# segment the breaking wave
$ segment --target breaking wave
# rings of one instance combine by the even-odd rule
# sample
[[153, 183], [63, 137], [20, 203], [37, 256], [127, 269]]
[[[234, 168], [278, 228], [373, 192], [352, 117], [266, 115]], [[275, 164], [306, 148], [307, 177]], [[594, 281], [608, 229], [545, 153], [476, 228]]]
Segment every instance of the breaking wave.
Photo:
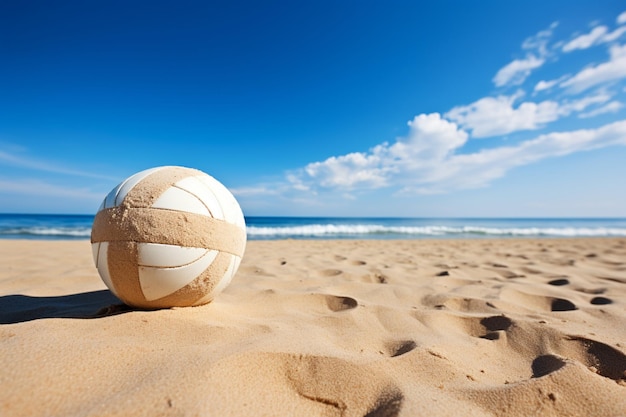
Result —
[[20, 227], [16, 228], [8, 228], [0, 230], [0, 235], [18, 237], [48, 237], [52, 238], [56, 237], [59, 238], [63, 237], [78, 238], [83, 238], [90, 237], [91, 232], [91, 228], [79, 227]]
[[371, 224], [308, 224], [310, 225], [266, 227], [250, 226], [246, 230], [250, 238], [308, 237], [329, 237], [333, 236], [342, 237], [396, 237], [490, 237], [502, 237], [506, 236], [515, 237], [535, 237], [539, 236], [568, 237], [613, 237], [626, 236], [626, 228], [587, 227], [583, 228], [577, 227], [520, 227], [510, 228], [467, 226], [458, 227], [442, 226], [390, 226]]

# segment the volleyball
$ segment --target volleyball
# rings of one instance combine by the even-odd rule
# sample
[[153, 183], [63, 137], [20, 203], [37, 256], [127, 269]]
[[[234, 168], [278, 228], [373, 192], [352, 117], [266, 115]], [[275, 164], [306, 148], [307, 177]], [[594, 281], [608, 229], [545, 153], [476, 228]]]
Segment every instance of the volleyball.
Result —
[[240, 264], [246, 246], [246, 230], [244, 216], [236, 199], [224, 185], [209, 175], [196, 169], [174, 166], [162, 166], [139, 172], [124, 180], [106, 196], [94, 219], [91, 234], [91, 241], [94, 261], [99, 274], [107, 287], [124, 303], [141, 308], [151, 309], [202, 305], [210, 302], [230, 283]]

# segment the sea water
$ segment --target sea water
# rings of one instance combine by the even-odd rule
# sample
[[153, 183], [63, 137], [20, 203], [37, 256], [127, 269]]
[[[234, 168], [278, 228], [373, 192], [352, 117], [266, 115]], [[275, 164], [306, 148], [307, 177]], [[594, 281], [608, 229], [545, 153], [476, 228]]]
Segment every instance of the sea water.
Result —
[[[415, 218], [367, 218], [295, 217], [246, 217], [248, 240], [301, 239], [394, 239], [465, 238], [568, 237], [626, 237], [626, 218]], [[89, 215], [0, 214], [0, 239], [35, 239], [44, 240], [89, 239], [94, 216]]]

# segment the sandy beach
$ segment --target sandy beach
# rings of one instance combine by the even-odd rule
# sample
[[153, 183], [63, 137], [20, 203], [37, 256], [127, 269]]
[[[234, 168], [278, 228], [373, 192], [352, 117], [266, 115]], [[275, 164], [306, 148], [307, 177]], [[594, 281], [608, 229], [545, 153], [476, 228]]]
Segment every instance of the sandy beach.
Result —
[[626, 416], [626, 238], [591, 238], [587, 239], [429, 240], [316, 240], [249, 241], [238, 275], [215, 301], [205, 306], [151, 311], [134, 310], [124, 306], [105, 288], [92, 263], [90, 241], [48, 241], [0, 240], [0, 416], [12, 416], [484, 416]]

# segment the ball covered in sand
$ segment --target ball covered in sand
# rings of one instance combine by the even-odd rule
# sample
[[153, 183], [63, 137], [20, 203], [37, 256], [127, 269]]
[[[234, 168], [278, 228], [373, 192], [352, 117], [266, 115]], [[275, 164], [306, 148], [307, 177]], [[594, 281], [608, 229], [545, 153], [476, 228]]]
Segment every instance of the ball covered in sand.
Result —
[[207, 304], [228, 285], [239, 267], [246, 244], [245, 218], [237, 201], [225, 186], [204, 172], [195, 169], [173, 166], [164, 166], [146, 170], [133, 175], [122, 182], [107, 195], [94, 219], [91, 236], [94, 261], [101, 278], [110, 290], [126, 304], [142, 308], [164, 308]]

